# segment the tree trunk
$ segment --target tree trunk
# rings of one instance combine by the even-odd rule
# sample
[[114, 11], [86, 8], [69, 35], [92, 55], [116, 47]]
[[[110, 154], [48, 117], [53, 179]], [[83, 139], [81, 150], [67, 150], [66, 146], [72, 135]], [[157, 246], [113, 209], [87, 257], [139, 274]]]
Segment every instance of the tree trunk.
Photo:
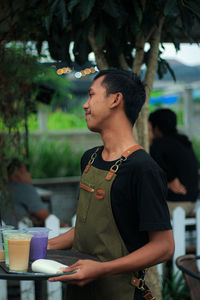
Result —
[[94, 26], [92, 26], [89, 32], [88, 39], [91, 47], [95, 55], [95, 59], [99, 70], [108, 69], [109, 69], [109, 65], [108, 65], [102, 50], [102, 47], [98, 45], [97, 45], [94, 34]]
[[148, 105], [151, 91], [152, 91], [155, 73], [156, 72], [157, 60], [159, 52], [159, 46], [162, 29], [163, 24], [164, 20], [164, 17], [161, 17], [159, 24], [159, 25], [154, 31], [152, 35], [150, 45], [151, 45], [149, 59], [147, 66], [147, 70], [146, 72], [144, 81], [146, 94], [146, 100], [144, 105], [141, 111], [138, 119], [136, 125], [138, 133], [139, 144], [143, 146], [146, 151], [149, 151], [148, 129]]
[[147, 66], [147, 70], [145, 76], [144, 82], [146, 87], [146, 101], [148, 102], [149, 100], [151, 91], [152, 91], [155, 73], [156, 72], [157, 60], [159, 52], [159, 46], [162, 29], [162, 27], [164, 22], [164, 18], [163, 16], [160, 20], [159, 25], [155, 31], [154, 32], [151, 39], [150, 44], [151, 45], [149, 58]]
[[123, 54], [120, 54], [119, 59], [119, 63], [122, 69], [127, 70], [129, 70], [129, 67], [127, 63]]
[[137, 74], [140, 75], [141, 67], [143, 62], [144, 54], [144, 50], [145, 40], [143, 35], [141, 35], [137, 37], [136, 41], [136, 45], [135, 50], [136, 48], [136, 53], [133, 64], [132, 71]]

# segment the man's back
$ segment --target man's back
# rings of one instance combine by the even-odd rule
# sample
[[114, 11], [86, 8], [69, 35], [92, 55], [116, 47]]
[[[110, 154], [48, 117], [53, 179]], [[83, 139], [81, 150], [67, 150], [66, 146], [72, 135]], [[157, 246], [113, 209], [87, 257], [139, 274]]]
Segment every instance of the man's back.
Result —
[[30, 184], [22, 182], [12, 182], [8, 183], [8, 197], [7, 202], [3, 211], [3, 217], [4, 221], [8, 224], [13, 224], [11, 225], [17, 226], [17, 222], [21, 220], [24, 216], [29, 216], [42, 209], [46, 208], [42, 201], [41, 200], [35, 188]]
[[186, 136], [178, 134], [174, 134], [154, 139], [150, 149], [150, 152], [152, 156], [166, 173], [168, 182], [170, 182], [176, 178], [178, 178], [185, 187], [187, 191], [186, 195], [174, 193], [169, 188], [168, 195], [168, 201], [195, 201], [197, 197], [198, 193], [198, 164], [193, 150], [192, 145]]

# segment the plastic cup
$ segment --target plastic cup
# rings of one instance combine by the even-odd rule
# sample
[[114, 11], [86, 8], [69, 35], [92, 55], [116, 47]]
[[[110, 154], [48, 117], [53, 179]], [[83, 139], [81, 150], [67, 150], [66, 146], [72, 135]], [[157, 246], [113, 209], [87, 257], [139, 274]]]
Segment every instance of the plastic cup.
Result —
[[7, 235], [10, 234], [21, 233], [25, 233], [25, 231], [23, 230], [12, 229], [10, 230], [4, 230], [3, 233], [4, 244], [5, 258], [5, 264], [8, 268], [9, 266], [9, 260], [8, 245]]
[[5, 260], [5, 253], [4, 244], [3, 233], [5, 230], [12, 229], [15, 227], [11, 225], [3, 225], [1, 226], [0, 227], [0, 262], [4, 262]]
[[28, 269], [29, 257], [30, 247], [30, 243], [32, 236], [31, 234], [23, 233], [17, 233], [13, 234], [8, 234], [7, 237], [8, 242], [9, 262], [9, 269], [13, 271], [17, 271], [26, 272]]
[[30, 250], [30, 261], [32, 261], [32, 262], [38, 259], [44, 259], [46, 258], [47, 250], [48, 236], [50, 229], [43, 227], [34, 227], [30, 228], [26, 228], [26, 232], [34, 236], [32, 237], [31, 241]]

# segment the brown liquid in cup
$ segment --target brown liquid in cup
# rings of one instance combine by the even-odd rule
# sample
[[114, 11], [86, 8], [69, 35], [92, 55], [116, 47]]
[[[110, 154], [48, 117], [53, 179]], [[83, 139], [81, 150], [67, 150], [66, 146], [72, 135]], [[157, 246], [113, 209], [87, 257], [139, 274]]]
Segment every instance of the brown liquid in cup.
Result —
[[21, 271], [26, 272], [28, 269], [29, 256], [30, 244], [30, 239], [8, 239], [9, 259], [9, 269], [15, 271]]

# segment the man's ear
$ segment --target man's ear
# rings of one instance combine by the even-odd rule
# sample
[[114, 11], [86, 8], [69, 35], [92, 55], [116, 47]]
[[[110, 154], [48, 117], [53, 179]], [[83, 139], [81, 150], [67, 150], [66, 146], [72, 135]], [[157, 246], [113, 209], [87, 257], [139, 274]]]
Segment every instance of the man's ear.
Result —
[[121, 93], [117, 93], [113, 95], [113, 98], [111, 104], [111, 108], [114, 108], [118, 106], [123, 103], [123, 97]]
[[153, 131], [154, 133], [154, 137], [159, 138], [163, 136], [162, 132], [160, 130], [156, 125]]

